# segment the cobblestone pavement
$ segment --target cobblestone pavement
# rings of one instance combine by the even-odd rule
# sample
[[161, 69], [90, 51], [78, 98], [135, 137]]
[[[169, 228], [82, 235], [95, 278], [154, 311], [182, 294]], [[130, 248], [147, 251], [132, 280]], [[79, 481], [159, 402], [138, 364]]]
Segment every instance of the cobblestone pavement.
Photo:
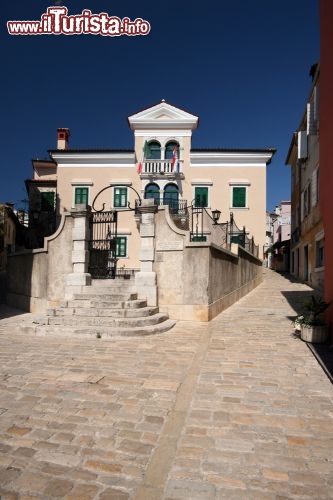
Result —
[[26, 319], [27, 315], [6, 318], [0, 321], [0, 490], [1, 500], [23, 500], [63, 498], [67, 500], [136, 500], [329, 499], [333, 498], [333, 387], [305, 343], [294, 337], [290, 317], [296, 314], [292, 306], [310, 292], [308, 287], [290, 281], [267, 270], [264, 283], [209, 324], [181, 322], [169, 332], [151, 337], [116, 340], [37, 337], [15, 333], [14, 325]]

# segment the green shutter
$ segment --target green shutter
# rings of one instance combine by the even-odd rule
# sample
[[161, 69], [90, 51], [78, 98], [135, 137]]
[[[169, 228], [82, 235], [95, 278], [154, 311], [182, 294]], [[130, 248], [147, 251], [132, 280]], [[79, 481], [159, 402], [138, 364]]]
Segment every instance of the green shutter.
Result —
[[[149, 151], [149, 156], [144, 156], [146, 157], [144, 158], [148, 158], [152, 160], [161, 159], [161, 148], [160, 144], [156, 141], [155, 141], [148, 143]], [[145, 154], [146, 155], [146, 151]]]
[[206, 187], [195, 187], [195, 206], [198, 207], [207, 207], [208, 205], [208, 188]]
[[75, 189], [75, 205], [80, 204], [88, 205], [88, 188], [86, 187], [78, 187], [76, 188]]
[[41, 211], [45, 211], [49, 212], [54, 211], [55, 205], [55, 192], [51, 191], [53, 192], [41, 192]]
[[114, 207], [126, 207], [127, 205], [127, 188], [115, 188], [114, 191]]
[[233, 187], [233, 202], [232, 206], [235, 208], [245, 208], [246, 206], [246, 187]]
[[117, 241], [116, 254], [117, 257], [126, 257], [127, 253], [127, 237], [117, 237]]

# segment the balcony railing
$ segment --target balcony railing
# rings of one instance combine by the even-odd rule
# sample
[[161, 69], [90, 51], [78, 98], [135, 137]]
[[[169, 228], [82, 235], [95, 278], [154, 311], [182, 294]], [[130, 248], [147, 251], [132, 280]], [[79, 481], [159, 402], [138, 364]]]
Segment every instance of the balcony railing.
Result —
[[178, 174], [181, 170], [181, 165], [178, 160], [178, 168], [173, 169], [172, 164], [172, 160], [171, 159], [167, 160], [144, 160], [142, 168], [142, 174]]

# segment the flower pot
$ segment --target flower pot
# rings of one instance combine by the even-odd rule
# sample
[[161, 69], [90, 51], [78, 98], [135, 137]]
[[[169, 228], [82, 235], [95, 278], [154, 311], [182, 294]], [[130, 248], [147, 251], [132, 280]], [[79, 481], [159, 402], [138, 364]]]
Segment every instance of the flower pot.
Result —
[[306, 342], [315, 343], [324, 343], [327, 341], [328, 335], [328, 330], [326, 326], [324, 325], [302, 325], [301, 330], [301, 339]]

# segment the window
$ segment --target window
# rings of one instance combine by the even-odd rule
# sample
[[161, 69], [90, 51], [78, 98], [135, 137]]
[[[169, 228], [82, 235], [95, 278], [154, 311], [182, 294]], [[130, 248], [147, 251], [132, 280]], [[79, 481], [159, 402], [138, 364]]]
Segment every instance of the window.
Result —
[[125, 187], [121, 187], [119, 188], [115, 187], [114, 190], [114, 200], [113, 205], [115, 208], [122, 207], [127, 207], [127, 188]]
[[194, 199], [195, 201], [195, 207], [208, 207], [208, 187], [195, 187]]
[[144, 198], [147, 199], [153, 198], [154, 199], [156, 204], [159, 205], [160, 197], [160, 189], [158, 185], [154, 183], [150, 183], [146, 185], [145, 189]]
[[122, 237], [117, 237], [116, 244], [116, 257], [127, 257], [127, 237], [121, 236]]
[[53, 212], [55, 207], [55, 192], [51, 191], [52, 192], [41, 192], [41, 211], [48, 212]]
[[309, 184], [303, 193], [303, 219], [310, 213], [311, 207], [311, 184]]
[[316, 241], [316, 267], [323, 267], [324, 265], [324, 238], [323, 238], [318, 241]]
[[156, 141], [153, 141], [148, 144], [149, 148], [149, 159], [155, 160], [157, 159], [161, 159], [161, 148], [160, 143]]
[[247, 188], [244, 186], [233, 186], [232, 189], [232, 208], [246, 208], [247, 206]]
[[295, 271], [295, 253], [296, 252], [292, 251], [291, 260], [291, 272], [294, 273]]
[[173, 184], [167, 184], [164, 189], [163, 202], [164, 205], [169, 205], [169, 207], [173, 208], [177, 208], [178, 206], [179, 193], [177, 185]]
[[168, 143], [165, 148], [165, 159], [172, 159], [173, 157], [173, 151], [175, 147], [177, 147], [178, 153], [178, 158], [179, 156], [179, 147], [178, 143], [173, 141]]
[[75, 187], [75, 205], [81, 204], [88, 205], [88, 195], [89, 191], [88, 187]]

